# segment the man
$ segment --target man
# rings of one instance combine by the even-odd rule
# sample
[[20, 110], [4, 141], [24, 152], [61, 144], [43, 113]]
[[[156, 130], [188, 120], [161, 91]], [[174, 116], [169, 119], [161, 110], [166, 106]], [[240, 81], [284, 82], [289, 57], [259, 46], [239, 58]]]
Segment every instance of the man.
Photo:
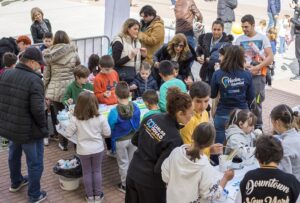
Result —
[[244, 34], [236, 39], [236, 45], [240, 45], [244, 48], [245, 54], [246, 68], [252, 73], [253, 77], [253, 81], [254, 89], [256, 96], [256, 100], [251, 107], [254, 108], [253, 110], [258, 119], [257, 121], [256, 128], [262, 129], [263, 122], [262, 121], [262, 103], [265, 97], [265, 88], [267, 67], [273, 62], [273, 55], [269, 39], [265, 35], [255, 32], [255, 21], [253, 15], [244, 15], [241, 20]]
[[[40, 202], [46, 199], [47, 193], [40, 190], [40, 181], [43, 170], [43, 155], [44, 151], [43, 144], [43, 138], [47, 136], [48, 132], [44, 108], [44, 89], [40, 74], [35, 73], [40, 69], [40, 65], [44, 64], [42, 54], [36, 47], [29, 47], [24, 52], [19, 62], [14, 69], [5, 71], [0, 77], [0, 135], [10, 140], [9, 149], [9, 156], [8, 160], [10, 173], [11, 183], [10, 192], [17, 192], [24, 186], [29, 184], [28, 190], [29, 202]], [[28, 177], [21, 174], [21, 162], [22, 150], [26, 157], [28, 172]]]
[[195, 0], [177, 0], [176, 3], [175, 7], [176, 27], [176, 33], [184, 33], [187, 38], [188, 43], [194, 48], [195, 48], [195, 42], [194, 37], [193, 24], [195, 19], [195, 17], [198, 22], [202, 23], [203, 18], [201, 13], [197, 7], [194, 1]]
[[292, 9], [293, 7], [295, 9], [294, 16], [291, 20], [291, 21], [293, 24], [293, 30], [295, 37], [295, 54], [298, 61], [298, 72], [299, 70], [298, 74], [295, 75], [297, 76], [292, 77], [291, 80], [300, 80], [300, 3], [299, 5], [298, 1], [294, 0], [292, 5]]
[[217, 11], [218, 18], [220, 18], [224, 23], [224, 32], [227, 34], [231, 34], [232, 22], [236, 21], [235, 20], [235, 15], [234, 10], [237, 6], [238, 3], [237, 0], [218, 0]]
[[267, 13], [268, 11], [269, 22], [267, 30], [268, 30], [273, 27], [276, 27], [277, 25], [277, 20], [279, 16], [281, 8], [281, 3], [280, 1], [282, 0], [268, 0], [268, 8]]
[[142, 47], [145, 47], [147, 50], [147, 55], [146, 60], [149, 64], [153, 65], [153, 54], [161, 47], [164, 42], [165, 31], [164, 30], [164, 23], [162, 19], [158, 16], [156, 14], [156, 10], [152, 7], [153, 6], [147, 5], [141, 8], [140, 13], [139, 13], [142, 19], [141, 22], [141, 31], [138, 36], [142, 44]]

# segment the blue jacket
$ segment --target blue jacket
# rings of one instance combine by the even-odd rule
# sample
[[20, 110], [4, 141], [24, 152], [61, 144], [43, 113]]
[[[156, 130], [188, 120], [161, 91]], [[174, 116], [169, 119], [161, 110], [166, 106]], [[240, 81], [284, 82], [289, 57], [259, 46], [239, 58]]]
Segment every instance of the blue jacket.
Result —
[[[139, 128], [140, 122], [140, 111], [138, 107], [135, 103], [131, 102], [130, 101], [130, 105], [133, 105], [133, 108], [131, 112], [130, 111], [126, 112], [122, 112], [118, 109], [118, 105], [112, 109], [111, 110], [108, 116], [108, 122], [110, 126], [111, 130], [111, 136], [112, 150], [114, 153], [115, 149], [115, 144], [116, 140], [123, 137], [128, 135], [133, 132], [134, 132]], [[131, 117], [127, 116], [131, 115]]]
[[280, 1], [282, 0], [268, 0], [268, 11], [270, 14], [271, 12], [273, 16], [278, 15], [280, 13], [281, 9], [281, 3]]
[[254, 101], [255, 97], [254, 88], [252, 80], [252, 76], [250, 72], [244, 70], [240, 70], [233, 72], [226, 72], [220, 69], [215, 72], [212, 77], [211, 86], [211, 97], [215, 99], [220, 91], [220, 98], [219, 103], [217, 107], [216, 114], [222, 116], [227, 116], [232, 110], [236, 108], [243, 109], [249, 109], [250, 104]]
[[158, 86], [156, 81], [151, 74], [146, 81], [141, 77], [140, 73], [138, 73], [135, 78], [131, 84], [135, 84], [138, 88], [135, 92], [135, 97], [141, 97], [143, 93], [147, 90], [151, 90], [150, 89], [154, 90], [158, 90]]

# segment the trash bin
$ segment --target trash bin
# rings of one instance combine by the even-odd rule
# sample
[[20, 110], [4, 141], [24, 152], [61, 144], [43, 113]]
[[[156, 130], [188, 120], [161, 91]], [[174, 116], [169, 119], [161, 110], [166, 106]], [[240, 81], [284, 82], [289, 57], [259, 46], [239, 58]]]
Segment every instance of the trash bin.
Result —
[[75, 190], [79, 187], [80, 182], [80, 178], [68, 178], [61, 176], [59, 176], [59, 180], [60, 186], [62, 190], [70, 191]]

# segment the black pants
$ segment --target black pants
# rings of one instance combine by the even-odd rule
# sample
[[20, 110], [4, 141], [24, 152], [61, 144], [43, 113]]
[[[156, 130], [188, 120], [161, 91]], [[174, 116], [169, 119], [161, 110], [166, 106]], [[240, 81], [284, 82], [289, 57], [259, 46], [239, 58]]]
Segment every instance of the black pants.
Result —
[[[51, 118], [53, 126], [54, 132], [54, 134], [58, 135], [58, 131], [57, 133], [55, 125], [59, 124], [58, 123], [57, 117], [58, 113], [58, 111], [62, 111], [64, 109], [64, 105], [62, 103], [58, 102], [52, 101], [50, 105]], [[62, 145], [62, 146], [66, 147], [68, 144], [68, 139], [67, 139], [61, 135], [59, 135], [59, 141]]]
[[136, 182], [131, 179], [132, 178], [127, 177], [126, 182], [126, 190], [125, 203], [166, 203], [166, 188], [155, 188], [145, 187], [136, 183]]
[[111, 150], [112, 146], [111, 145], [111, 138], [106, 138], [104, 139], [106, 144], [107, 150]]

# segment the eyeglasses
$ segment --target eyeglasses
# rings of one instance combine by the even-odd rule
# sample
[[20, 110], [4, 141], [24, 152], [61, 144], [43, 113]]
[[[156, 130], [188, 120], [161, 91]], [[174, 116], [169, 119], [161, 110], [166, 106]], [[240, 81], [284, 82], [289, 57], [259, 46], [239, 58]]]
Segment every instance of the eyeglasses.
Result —
[[180, 44], [174, 44], [174, 47], [176, 48], [180, 47], [178, 48], [184, 48], [184, 45]]

